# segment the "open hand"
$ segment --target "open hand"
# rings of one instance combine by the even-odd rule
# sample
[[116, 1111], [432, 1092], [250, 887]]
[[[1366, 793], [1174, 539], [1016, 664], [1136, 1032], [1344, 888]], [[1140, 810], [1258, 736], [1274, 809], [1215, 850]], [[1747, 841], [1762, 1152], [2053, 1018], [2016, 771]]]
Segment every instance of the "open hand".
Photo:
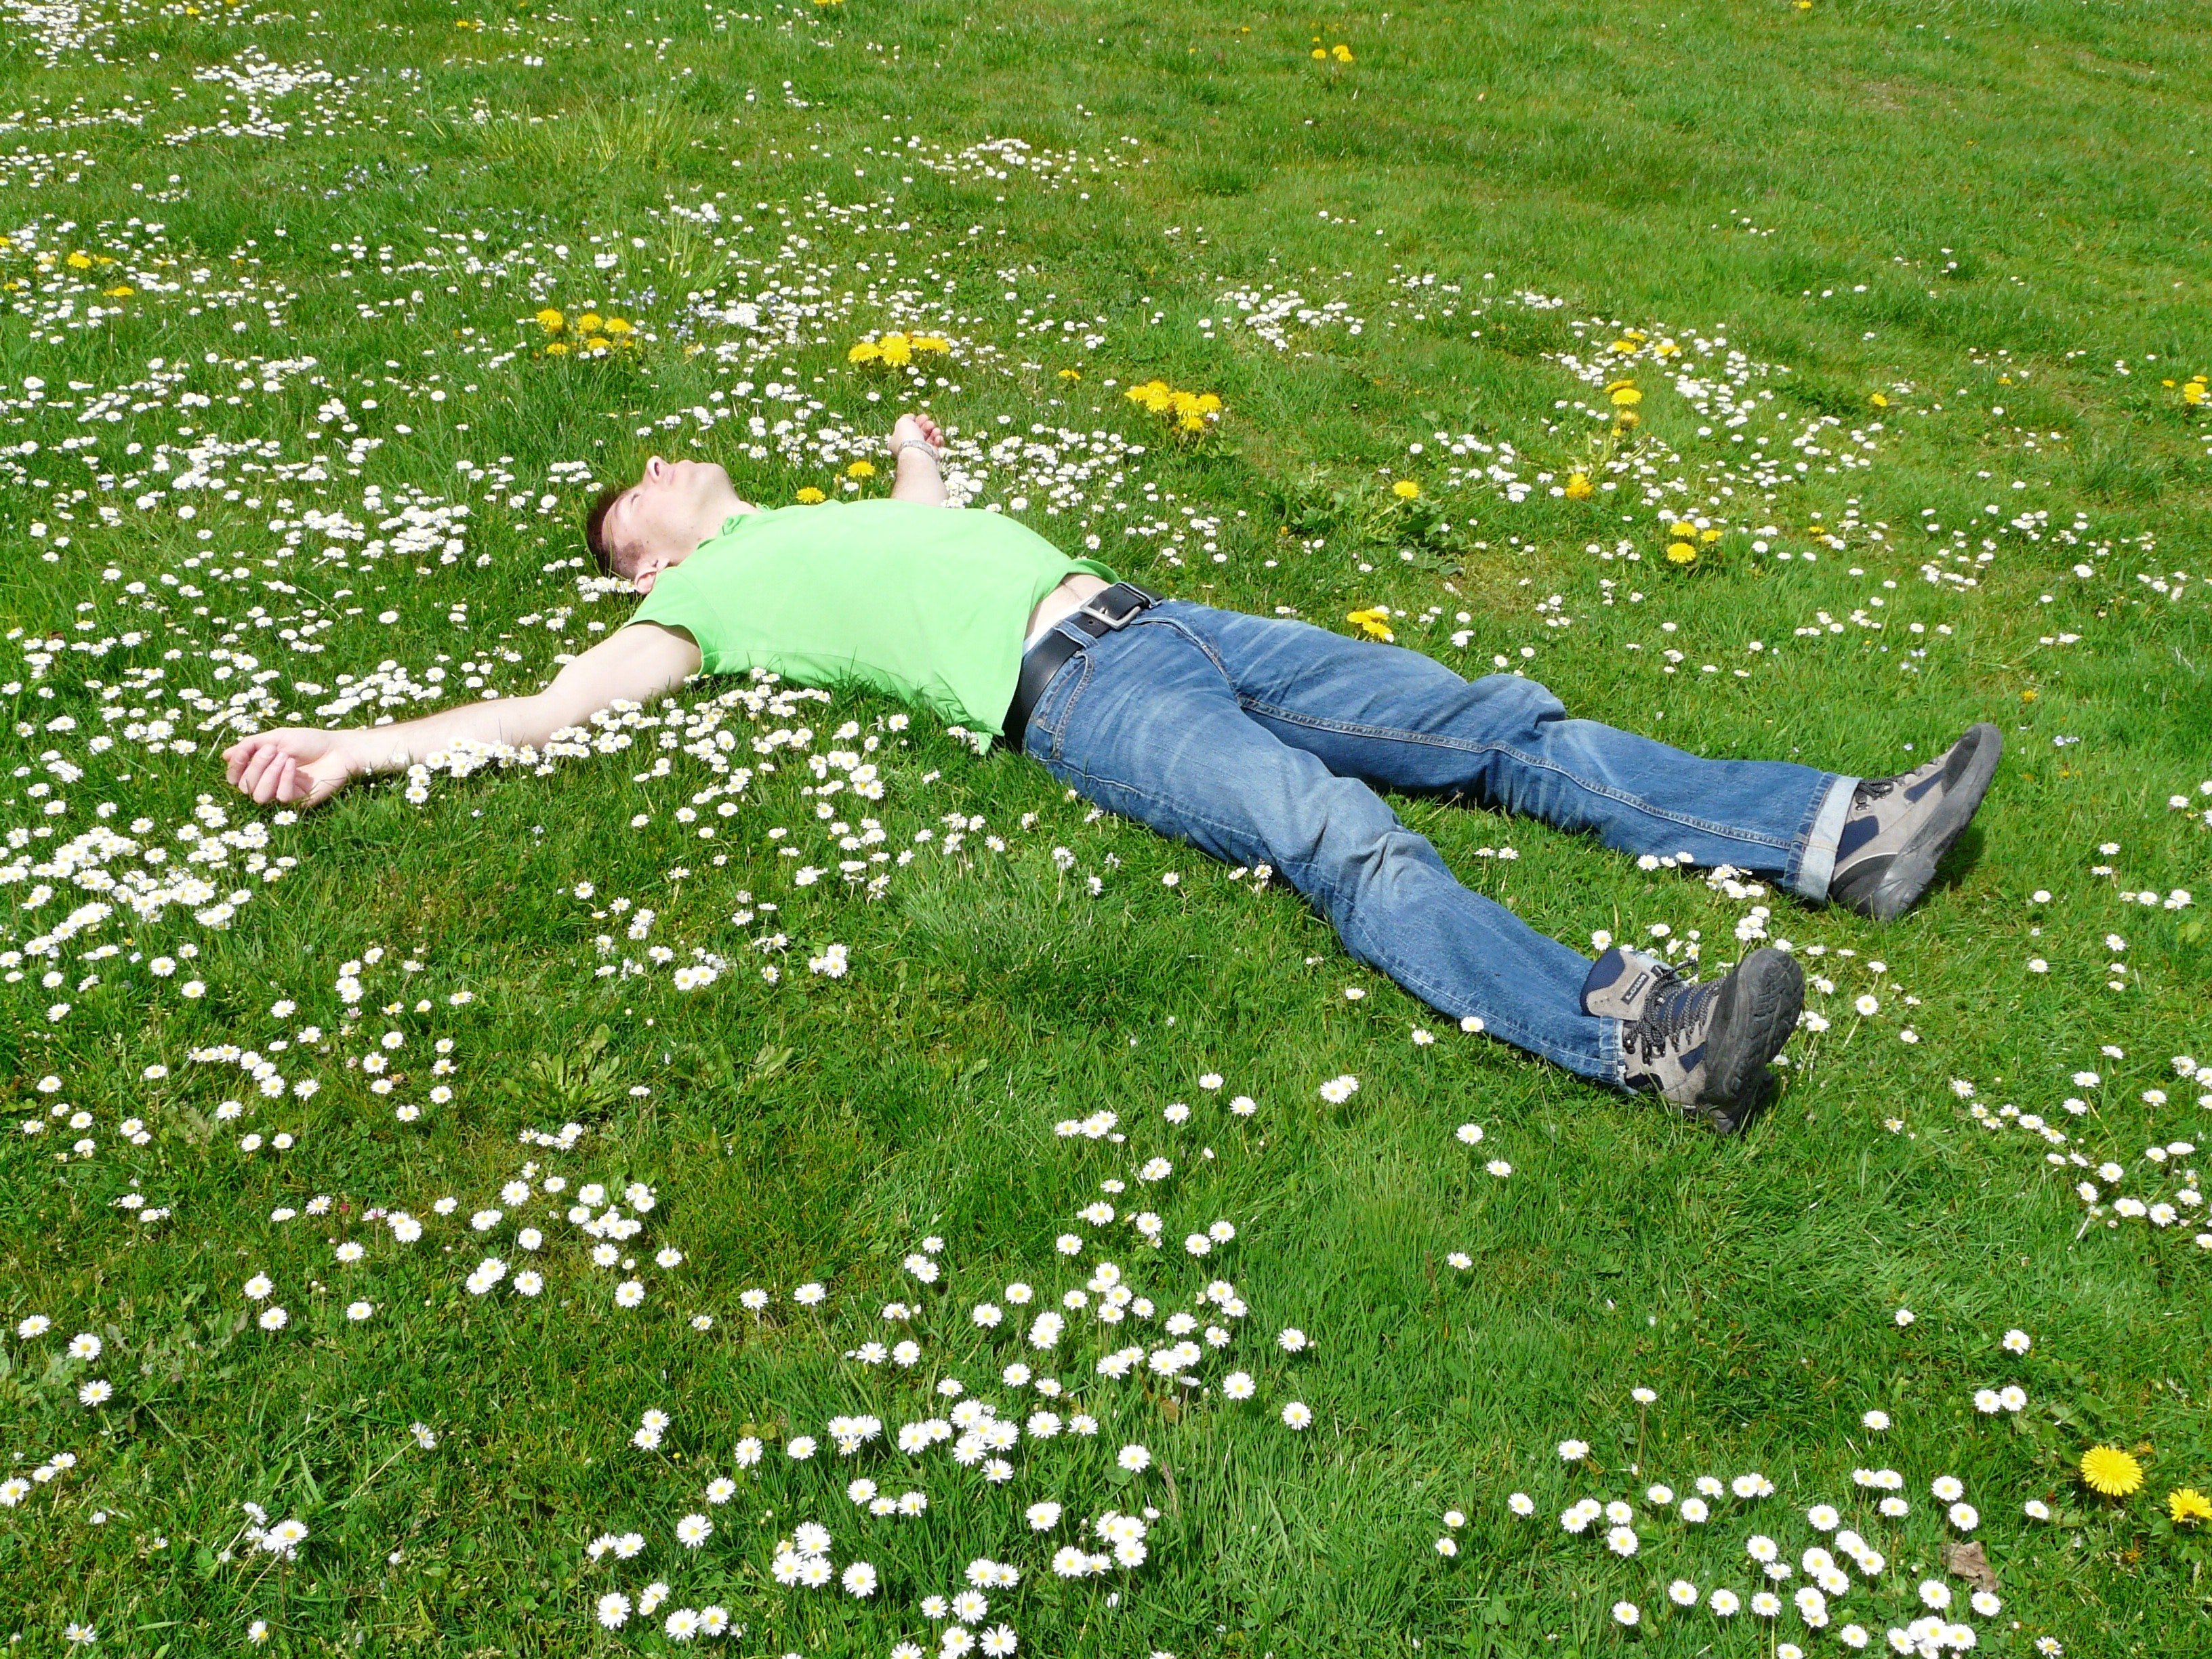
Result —
[[926, 412], [918, 410], [902, 415], [896, 422], [890, 438], [891, 452], [895, 462], [899, 453], [897, 446], [909, 439], [920, 439], [935, 447], [942, 449], [944, 442], [943, 434], [933, 417]]
[[350, 781], [355, 769], [344, 751], [342, 734], [309, 728], [283, 728], [248, 736], [223, 751], [229, 783], [259, 804], [277, 803], [309, 809], [328, 799]]

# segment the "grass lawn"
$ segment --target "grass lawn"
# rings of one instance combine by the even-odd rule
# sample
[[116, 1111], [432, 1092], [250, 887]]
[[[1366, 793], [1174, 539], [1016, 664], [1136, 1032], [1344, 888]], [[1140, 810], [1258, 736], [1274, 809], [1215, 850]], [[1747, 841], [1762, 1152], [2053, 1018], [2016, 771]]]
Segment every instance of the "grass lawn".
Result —
[[[2204, 13], [2149, 3], [1212, 6], [686, 3], [0, 0], [0, 509], [9, 777], [0, 797], [0, 1622], [13, 1653], [562, 1655], [715, 1646], [750, 1656], [1825, 1655], [1871, 1652], [2200, 1656], [2212, 1639], [2211, 1468], [2212, 1234], [2197, 1176], [2212, 1109], [2212, 404]], [[1632, 939], [1717, 973], [1753, 941], [1789, 941], [1811, 987], [1775, 1109], [1729, 1142], [1461, 1030], [1352, 958], [1294, 891], [1071, 799], [1036, 763], [878, 697], [714, 679], [526, 759], [389, 777], [303, 819], [228, 793], [217, 751], [267, 725], [361, 723], [534, 688], [627, 612], [582, 552], [583, 505], [654, 452], [721, 459], [750, 500], [881, 494], [892, 416], [925, 402], [951, 434], [955, 489], [1153, 588], [1541, 678], [1577, 712], [1704, 751], [1890, 774], [1990, 719], [2008, 752], [1986, 809], [1926, 904], [1887, 928], [1716, 872], [1654, 866], [1455, 801], [1394, 799], [1465, 880], [1578, 948]], [[1152, 381], [1222, 401], [1188, 434], [1129, 395]]]

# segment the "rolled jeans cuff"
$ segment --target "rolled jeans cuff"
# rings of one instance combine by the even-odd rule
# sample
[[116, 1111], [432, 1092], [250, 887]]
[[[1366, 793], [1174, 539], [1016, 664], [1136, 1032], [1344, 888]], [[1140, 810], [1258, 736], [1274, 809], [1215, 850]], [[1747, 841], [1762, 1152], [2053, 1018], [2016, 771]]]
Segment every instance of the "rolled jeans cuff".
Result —
[[1618, 1088], [1627, 1089], [1626, 1053], [1623, 1040], [1626, 1022], [1610, 1017], [1601, 1018], [1600, 1049], [1602, 1060], [1604, 1079]]
[[1781, 884], [1805, 899], [1815, 902], [1825, 902], [1833, 873], [1840, 837], [1847, 819], [1854, 792], [1861, 779], [1840, 775], [1832, 778], [1825, 795], [1813, 812], [1792, 871]]

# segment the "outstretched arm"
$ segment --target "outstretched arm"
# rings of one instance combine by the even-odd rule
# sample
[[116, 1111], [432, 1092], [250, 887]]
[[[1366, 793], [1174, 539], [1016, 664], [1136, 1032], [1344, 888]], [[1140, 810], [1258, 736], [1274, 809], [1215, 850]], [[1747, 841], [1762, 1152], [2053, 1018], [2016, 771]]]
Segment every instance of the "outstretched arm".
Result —
[[944, 440], [942, 432], [927, 412], [917, 411], [899, 416], [890, 440], [896, 477], [890, 494], [890, 499], [943, 506], [947, 495], [938, 460], [933, 454], [906, 441], [915, 438], [931, 446], [933, 450], [941, 450]]
[[648, 702], [678, 688], [702, 666], [700, 649], [688, 635], [650, 623], [627, 625], [566, 665], [544, 690], [531, 696], [479, 702], [394, 726], [333, 731], [286, 727], [249, 736], [223, 751], [229, 782], [256, 801], [313, 808], [359, 776], [408, 767], [462, 740], [541, 747], [555, 732], [586, 722], [591, 715], [617, 701]]

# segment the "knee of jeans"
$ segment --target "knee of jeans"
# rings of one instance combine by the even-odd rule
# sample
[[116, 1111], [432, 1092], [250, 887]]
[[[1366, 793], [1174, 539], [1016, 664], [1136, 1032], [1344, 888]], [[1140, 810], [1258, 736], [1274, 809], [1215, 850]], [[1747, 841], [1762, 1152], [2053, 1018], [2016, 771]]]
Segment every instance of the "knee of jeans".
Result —
[[1565, 718], [1565, 703], [1540, 682], [1520, 676], [1498, 673], [1472, 683], [1469, 690], [1480, 696], [1487, 720], [1498, 729], [1533, 733], [1545, 725]]
[[1449, 872], [1432, 846], [1418, 833], [1395, 823], [1378, 831], [1370, 827], [1331, 839], [1318, 862], [1326, 880], [1346, 900], [1389, 901], [1412, 878]]

